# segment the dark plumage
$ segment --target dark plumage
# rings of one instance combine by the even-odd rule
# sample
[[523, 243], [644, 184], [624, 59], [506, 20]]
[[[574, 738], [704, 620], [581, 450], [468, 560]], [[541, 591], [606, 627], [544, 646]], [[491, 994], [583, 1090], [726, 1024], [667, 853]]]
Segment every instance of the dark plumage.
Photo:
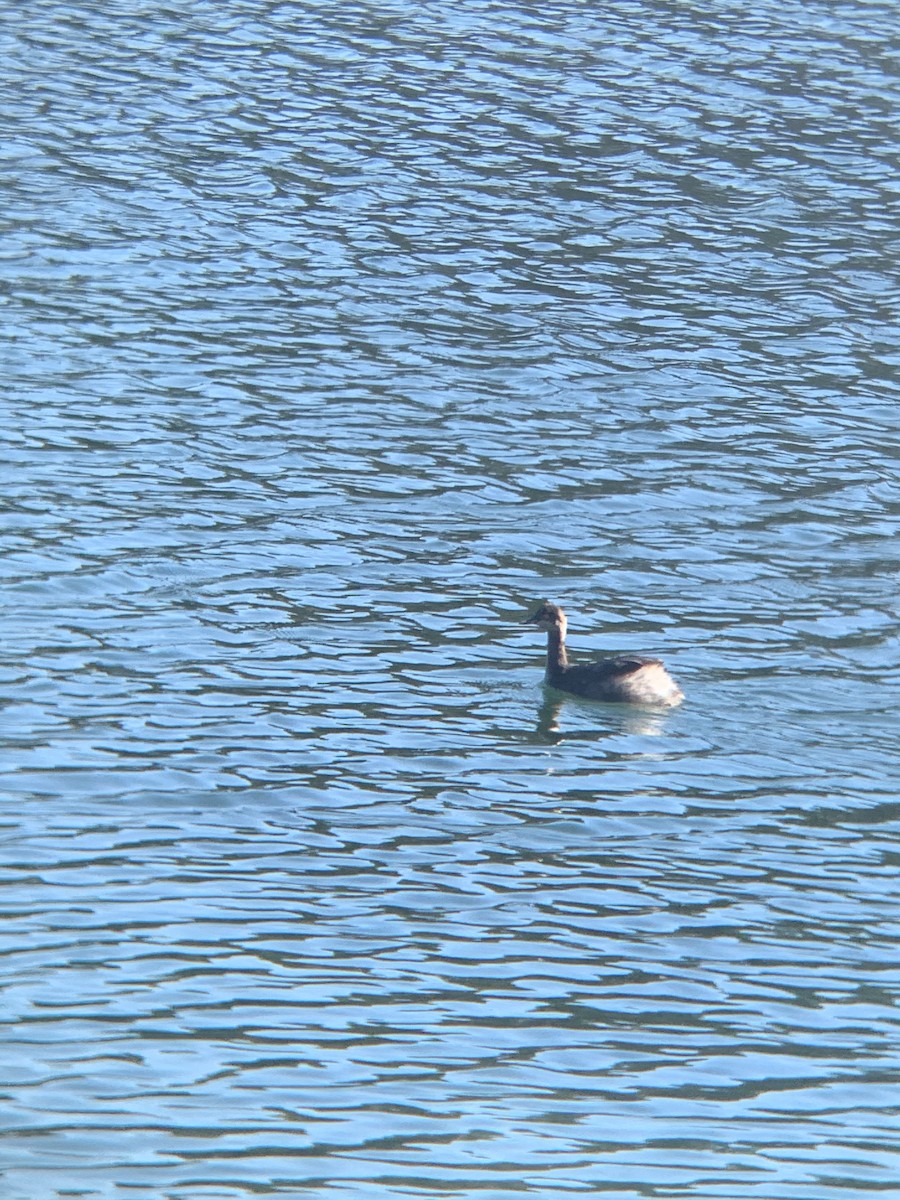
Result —
[[660, 660], [632, 654], [625, 654], [609, 659], [583, 664], [569, 665], [565, 645], [567, 622], [563, 610], [557, 605], [546, 602], [541, 604], [526, 618], [526, 622], [535, 624], [548, 633], [545, 682], [550, 686], [592, 699], [636, 704], [674, 706], [683, 699], [683, 693]]

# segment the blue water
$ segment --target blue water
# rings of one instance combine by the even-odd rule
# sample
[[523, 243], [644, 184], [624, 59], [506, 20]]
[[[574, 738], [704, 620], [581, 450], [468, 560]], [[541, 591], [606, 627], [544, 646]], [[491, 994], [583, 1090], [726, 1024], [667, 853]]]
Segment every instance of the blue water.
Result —
[[[610, 1200], [847, 1200], [894, 1192], [900, 1172], [897, 736], [898, 299], [898, 26], [893, 5], [873, 3], [654, 4], [208, 4], [144, 10], [107, 0], [101, 5], [37, 2], [5, 13], [3, 103], [4, 514], [0, 635], [3, 1052], [0, 1186], [4, 1200], [234, 1200], [261, 1195], [352, 1200], [600, 1195]], [[542, 692], [542, 639], [520, 621], [542, 596], [566, 606], [573, 657], [630, 650], [662, 655], [688, 695], [671, 713], [598, 705]]]

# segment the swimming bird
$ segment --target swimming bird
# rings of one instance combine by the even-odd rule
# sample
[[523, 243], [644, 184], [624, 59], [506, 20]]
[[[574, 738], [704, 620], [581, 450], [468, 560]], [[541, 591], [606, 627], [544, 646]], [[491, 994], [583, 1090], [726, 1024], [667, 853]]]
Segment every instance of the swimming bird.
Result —
[[567, 620], [563, 610], [556, 604], [544, 601], [524, 620], [546, 631], [548, 636], [545, 681], [549, 686], [591, 699], [645, 705], [675, 706], [684, 698], [683, 693], [659, 659], [628, 654], [584, 664], [569, 665], [565, 644]]

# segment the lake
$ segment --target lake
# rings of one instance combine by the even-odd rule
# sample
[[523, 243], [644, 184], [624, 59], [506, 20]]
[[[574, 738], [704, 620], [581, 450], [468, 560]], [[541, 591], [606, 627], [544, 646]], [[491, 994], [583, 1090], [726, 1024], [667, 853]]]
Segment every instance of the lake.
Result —
[[[249, 0], [161, 7], [34, 0], [5, 23], [2, 280], [5, 335], [2, 714], [3, 1200], [244, 1200], [252, 1195], [362, 1200], [602, 1196], [609, 1200], [850, 1200], [893, 1191], [900, 1176], [898, 645], [900, 36], [895, 5], [877, 2], [691, 3], [283, 3]], [[522, 619], [543, 597], [566, 607], [573, 659], [632, 650], [662, 656], [688, 697], [670, 711], [584, 702], [542, 689], [544, 642]]]

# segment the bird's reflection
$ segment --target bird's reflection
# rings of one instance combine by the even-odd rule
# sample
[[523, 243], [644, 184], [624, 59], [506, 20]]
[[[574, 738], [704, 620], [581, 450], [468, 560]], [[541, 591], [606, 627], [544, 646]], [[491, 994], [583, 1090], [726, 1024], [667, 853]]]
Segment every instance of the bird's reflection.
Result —
[[[647, 709], [631, 706], [595, 704], [557, 695], [546, 695], [538, 711], [536, 733], [545, 740], [554, 744], [566, 739], [595, 740], [599, 734], [622, 733], [645, 736], [660, 736], [665, 730], [671, 711]], [[608, 718], [604, 729], [582, 729], [564, 732], [561, 722], [563, 711], [570, 706], [583, 710], [589, 706], [595, 712], [599, 707]]]
[[559, 719], [564, 703], [560, 698], [545, 697], [538, 711], [538, 717], [536, 732], [548, 741], [555, 743], [563, 739], [564, 735], [561, 730]]

